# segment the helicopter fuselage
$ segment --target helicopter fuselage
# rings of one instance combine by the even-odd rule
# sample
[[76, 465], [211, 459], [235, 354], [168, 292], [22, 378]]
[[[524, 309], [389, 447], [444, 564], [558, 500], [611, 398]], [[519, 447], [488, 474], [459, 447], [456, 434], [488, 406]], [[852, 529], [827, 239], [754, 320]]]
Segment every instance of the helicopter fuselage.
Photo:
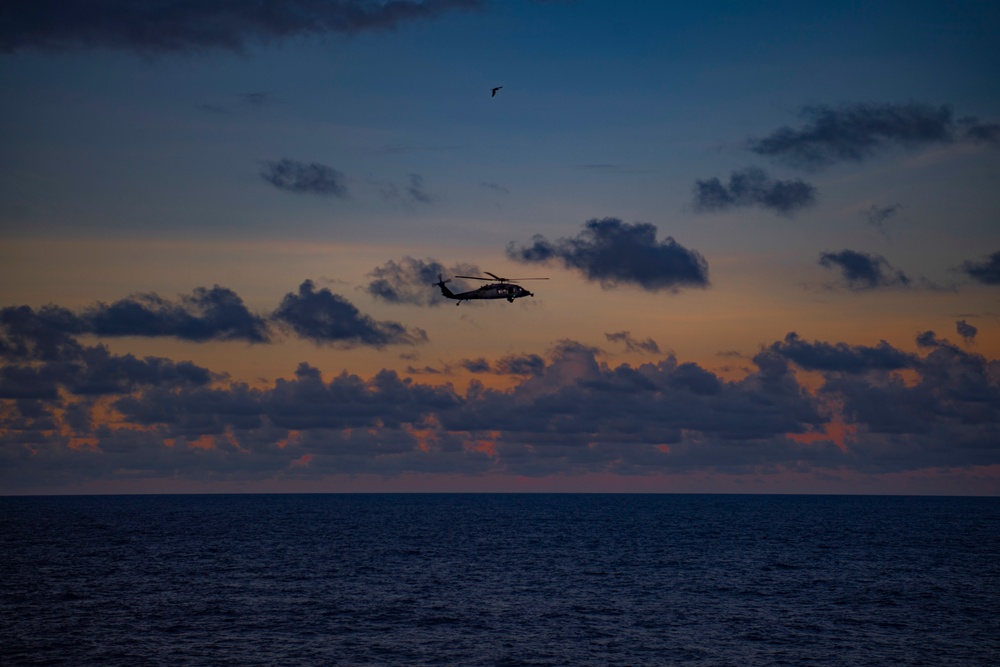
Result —
[[458, 293], [452, 293], [443, 283], [439, 284], [444, 296], [458, 301], [457, 306], [464, 300], [495, 299], [506, 299], [512, 303], [514, 299], [534, 295], [519, 285], [504, 282], [484, 285], [474, 290]]

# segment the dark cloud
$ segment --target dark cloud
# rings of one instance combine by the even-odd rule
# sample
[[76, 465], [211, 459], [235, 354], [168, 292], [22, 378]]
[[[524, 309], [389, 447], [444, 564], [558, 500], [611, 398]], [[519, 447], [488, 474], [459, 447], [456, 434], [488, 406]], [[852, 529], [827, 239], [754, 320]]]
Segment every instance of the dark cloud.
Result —
[[823, 252], [820, 256], [819, 263], [826, 268], [839, 269], [848, 288], [854, 290], [864, 290], [884, 287], [909, 286], [911, 281], [904, 273], [893, 268], [883, 256], [845, 249], [839, 252]]
[[939, 339], [934, 331], [927, 330], [918, 334], [915, 339], [919, 348], [934, 348], [952, 345], [945, 339]]
[[[325, 289], [316, 290], [312, 281], [307, 280], [300, 285], [298, 293], [288, 293], [274, 312], [266, 317], [251, 313], [236, 292], [222, 287], [198, 288], [174, 302], [152, 293], [137, 294], [110, 304], [99, 303], [78, 313], [56, 306], [47, 306], [35, 311], [27, 306], [0, 308], [0, 358], [17, 361], [59, 362], [78, 359], [85, 348], [76, 340], [79, 335], [93, 335], [101, 337], [171, 337], [193, 342], [218, 341], [270, 342], [269, 324], [275, 322], [302, 337], [317, 343], [329, 343], [344, 347], [363, 345], [378, 347], [399, 344], [413, 345], [426, 341], [426, 333], [419, 329], [408, 329], [396, 322], [378, 322], [361, 312], [346, 299]], [[425, 290], [432, 292], [429, 280]]]
[[970, 261], [963, 262], [962, 270], [973, 279], [983, 284], [990, 285], [1000, 285], [1000, 250], [978, 262]]
[[621, 331], [623, 332], [609, 333], [605, 334], [606, 339], [610, 342], [619, 342], [624, 343], [628, 352], [638, 352], [652, 354], [660, 354], [660, 349], [656, 342], [651, 338], [647, 338], [643, 341], [638, 340], [631, 335], [629, 331]]
[[294, 381], [278, 380], [273, 390], [264, 396], [264, 409], [273, 423], [282, 427], [295, 429], [320, 427], [333, 428], [380, 426], [394, 429], [405, 423], [420, 423], [426, 414], [455, 406], [461, 401], [450, 387], [434, 387], [416, 384], [399, 378], [395, 372], [382, 370], [368, 382], [357, 376], [343, 373], [328, 383], [323, 382], [318, 369], [302, 364]]
[[592, 219], [584, 224], [584, 230], [575, 238], [564, 238], [552, 243], [540, 235], [534, 237], [532, 245], [518, 247], [512, 242], [507, 247], [507, 256], [515, 260], [528, 263], [560, 262], [567, 268], [579, 270], [589, 280], [599, 282], [605, 290], [624, 284], [637, 285], [648, 291], [668, 290], [675, 291], [682, 287], [704, 287], [708, 285], [708, 264], [697, 251], [685, 249], [670, 236], [660, 243], [656, 239], [657, 228], [653, 224], [643, 223], [628, 224], [616, 218]]
[[994, 146], [1000, 146], [1000, 123], [990, 122], [980, 122], [976, 119], [967, 119], [964, 129], [964, 139], [969, 142]]
[[479, 374], [480, 373], [489, 373], [493, 370], [488, 360], [484, 358], [479, 358], [477, 359], [467, 359], [459, 361], [458, 364], [468, 372]]
[[80, 318], [86, 323], [87, 332], [100, 336], [142, 336], [149, 337], [168, 336], [199, 342], [210, 340], [240, 340], [253, 343], [261, 343], [269, 341], [266, 321], [248, 310], [241, 298], [234, 291], [217, 285], [212, 288], [196, 288], [191, 295], [181, 297], [180, 302], [175, 303], [153, 293], [139, 294], [108, 304], [101, 303], [85, 310]]
[[11, 53], [30, 48], [56, 51], [80, 48], [128, 50], [143, 54], [202, 52], [221, 50], [240, 52], [250, 45], [271, 43], [296, 38], [320, 37], [331, 34], [353, 34], [367, 30], [390, 29], [413, 20], [431, 18], [448, 11], [473, 9], [483, 6], [478, 0], [394, 0], [390, 2], [373, 2], [366, 0], [337, 0], [326, 2], [311, 0], [289, 0], [281, 2], [231, 2], [227, 0], [202, 0], [198, 2], [135, 0], [124, 2], [116, 0], [34, 0], [30, 2], [0, 4], [0, 53]]
[[774, 158], [792, 166], [812, 171], [845, 161], [859, 162], [893, 146], [910, 148], [933, 143], [947, 143], [955, 140], [955, 123], [949, 108], [912, 102], [907, 104], [852, 104], [839, 107], [821, 106], [806, 106], [799, 112], [806, 124], [799, 127], [782, 127], [766, 137], [749, 141], [749, 149], [758, 154]]
[[[366, 288], [369, 294], [377, 298], [393, 303], [429, 306], [438, 306], [446, 302], [437, 296], [441, 293], [433, 286], [440, 280], [439, 275], [446, 279], [456, 275], [481, 275], [480, 269], [476, 265], [460, 263], [447, 268], [440, 262], [430, 258], [422, 260], [406, 256], [399, 260], [391, 260], [375, 269], [367, 275], [373, 279]], [[457, 285], [455, 291], [464, 291], [463, 285]]]
[[544, 359], [536, 354], [516, 354], [502, 357], [493, 364], [484, 358], [460, 360], [459, 366], [474, 374], [483, 374], [490, 373], [499, 375], [532, 376], [541, 374], [544, 370], [546, 365]]
[[542, 374], [546, 365], [544, 359], [540, 356], [536, 354], [516, 354], [503, 357], [496, 362], [495, 369], [496, 373], [504, 375], [513, 375], [532, 376]]
[[279, 189], [300, 194], [313, 194], [343, 198], [347, 196], [344, 174], [331, 167], [317, 163], [306, 163], [285, 159], [277, 161], [268, 161], [260, 173], [262, 178]]
[[74, 336], [87, 332], [87, 325], [80, 317], [67, 309], [56, 306], [45, 306], [37, 311], [27, 306], [15, 306], [0, 309], [0, 357], [13, 360], [28, 359], [43, 361], [54, 361], [75, 358], [82, 348]]
[[486, 188], [504, 195], [510, 195], [510, 190], [498, 184], [490, 182], [480, 182], [479, 185], [484, 188]]
[[888, 371], [914, 367], [918, 364], [915, 355], [903, 352], [891, 346], [884, 340], [874, 347], [848, 345], [844, 343], [831, 344], [817, 341], [811, 343], [804, 341], [794, 332], [789, 332], [783, 341], [773, 343], [768, 349], [794, 363], [802, 369], [829, 372], [839, 372], [855, 374], [874, 370], [879, 371]]
[[410, 174], [409, 179], [410, 183], [406, 190], [408, 197], [412, 202], [423, 203], [431, 203], [435, 198], [430, 194], [426, 190], [423, 177], [418, 174]]
[[[367, 473], [389, 477], [414, 472], [441, 472], [455, 475], [640, 474], [687, 471], [741, 473], [793, 471], [822, 475], [845, 471], [876, 473], [1000, 464], [1000, 362], [966, 352], [927, 331], [917, 337], [923, 356], [905, 353], [884, 342], [872, 346], [802, 340], [793, 333], [760, 349], [741, 380], [726, 380], [696, 363], [680, 363], [673, 355], [640, 365], [607, 365], [596, 348], [566, 339], [551, 348], [547, 361], [531, 353], [476, 361], [475, 366], [522, 376], [508, 389], [495, 390], [473, 381], [463, 395], [450, 386], [419, 384], [384, 369], [368, 379], [344, 372], [327, 380], [315, 366], [302, 362], [291, 377], [257, 388], [241, 383], [224, 384], [201, 369], [164, 360], [117, 357], [98, 347], [61, 361], [4, 364], [0, 374], [0, 489], [139, 476], [213, 480], [321, 478], [333, 474]], [[822, 387], [810, 390], [798, 381], [792, 366], [821, 373]], [[843, 424], [847, 434], [837, 440], [827, 431], [832, 423]]]
[[861, 470], [911, 469], [936, 466], [992, 465], [1000, 449], [1000, 420], [1000, 376], [998, 362], [965, 352], [929, 331], [918, 335], [918, 344], [931, 352], [918, 361], [916, 381], [905, 382], [898, 376], [869, 377], [844, 375], [828, 378], [823, 391], [834, 395], [842, 404], [843, 418], [858, 430], [851, 448]]
[[897, 213], [902, 207], [899, 203], [887, 206], [883, 206], [873, 205], [863, 211], [863, 214], [869, 224], [876, 228], [879, 232], [885, 234], [885, 223]]
[[803, 208], [814, 205], [816, 201], [816, 187], [797, 179], [786, 181], [772, 180], [763, 169], [755, 167], [749, 167], [741, 171], [732, 172], [728, 187], [715, 177], [707, 180], [697, 180], [694, 187], [695, 209], [701, 211], [724, 211], [732, 208], [754, 206], [769, 209], [784, 215], [791, 215]]
[[[654, 466], [685, 467], [708, 462], [715, 444], [783, 437], [787, 433], [808, 432], [826, 422], [815, 400], [803, 392], [785, 366], [771, 365], [740, 382], [726, 382], [696, 364], [680, 364], [671, 356], [659, 363], [609, 368], [597, 362], [595, 349], [566, 340], [552, 351], [552, 362], [511, 390], [503, 392], [472, 387], [460, 408], [439, 415], [443, 425], [450, 430], [484, 432], [497, 431], [502, 434], [501, 458], [508, 453], [507, 469], [520, 474], [542, 474], [550, 456], [563, 459], [561, 471], [618, 469], [642, 452], [659, 459], [659, 445], [669, 445], [671, 455], [662, 457]], [[704, 449], [685, 444], [685, 432], [697, 432]], [[595, 446], [605, 450], [599, 461], [589, 461]]]
[[169, 428], [164, 434], [170, 438], [185, 437], [194, 438], [204, 435], [216, 435], [225, 433], [227, 429], [249, 430], [261, 428], [264, 423], [263, 417], [265, 410], [262, 404], [264, 392], [242, 383], [235, 383], [225, 388], [199, 387], [186, 391], [157, 387], [147, 389], [135, 395], [124, 396], [114, 402], [113, 407], [131, 423], [145, 427], [169, 423]]
[[36, 311], [26, 306], [0, 309], [0, 355], [5, 363], [0, 369], [0, 399], [31, 399], [59, 401], [61, 391], [73, 395], [104, 395], [128, 392], [142, 386], [193, 386], [207, 384], [216, 378], [211, 372], [190, 362], [178, 362], [156, 357], [137, 358], [129, 354], [115, 356], [105, 345], [86, 346], [76, 341], [76, 335], [88, 332], [85, 322], [67, 310], [51, 306]]
[[167, 359], [155, 357], [136, 358], [130, 354], [114, 356], [103, 344], [83, 349], [78, 364], [74, 365], [72, 373], [60, 378], [60, 382], [72, 393], [80, 395], [106, 395], [127, 393], [144, 386], [203, 386], [211, 382], [215, 377], [209, 370], [189, 362], [174, 362]]
[[372, 181], [373, 185], [378, 189], [380, 197], [385, 201], [400, 204], [407, 206], [415, 204], [431, 204], [438, 198], [426, 189], [424, 178], [418, 174], [412, 173], [407, 176], [409, 183], [401, 188], [392, 182]]
[[287, 293], [271, 318], [286, 325], [298, 335], [319, 344], [332, 344], [344, 347], [363, 345], [379, 348], [389, 345], [413, 345], [427, 341], [426, 333], [419, 329], [409, 330], [399, 323], [390, 321], [379, 322], [362, 313], [349, 301], [325, 288], [317, 291], [312, 280], [306, 280], [300, 285], [298, 293]]
[[73, 369], [66, 367], [58, 367], [53, 364], [49, 364], [40, 368], [35, 366], [9, 364], [0, 367], [0, 399], [32, 400], [55, 400], [59, 399], [60, 378]]
[[0, 354], [9, 357], [27, 357], [48, 361], [78, 354], [81, 349], [74, 336], [85, 334], [107, 337], [130, 336], [155, 337], [172, 337], [195, 342], [214, 340], [228, 341], [239, 340], [252, 343], [263, 343], [269, 341], [266, 321], [248, 310], [240, 297], [233, 291], [216, 285], [212, 288], [198, 288], [175, 303], [152, 293], [134, 295], [110, 304], [99, 303], [78, 313], [56, 306], [46, 306], [36, 312], [25, 306], [0, 309]]
[[412, 375], [442, 375], [447, 373], [447, 371], [428, 366], [424, 366], [423, 368], [419, 368], [412, 366], [408, 366], [406, 369], [406, 373]]
[[960, 320], [956, 322], [956, 331], [963, 339], [968, 344], [974, 341], [978, 333], [978, 328], [968, 323], [964, 320]]

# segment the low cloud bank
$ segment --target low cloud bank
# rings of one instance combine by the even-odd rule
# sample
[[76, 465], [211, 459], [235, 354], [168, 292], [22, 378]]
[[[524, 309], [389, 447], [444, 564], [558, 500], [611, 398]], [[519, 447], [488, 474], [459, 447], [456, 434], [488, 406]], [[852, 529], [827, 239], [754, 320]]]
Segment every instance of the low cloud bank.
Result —
[[[724, 379], [709, 369], [668, 354], [638, 366], [608, 364], [598, 349], [573, 340], [558, 341], [544, 356], [530, 353], [462, 363], [472, 373], [502, 373], [516, 381], [510, 389], [492, 389], [474, 380], [463, 393], [448, 385], [420, 384], [387, 369], [366, 378], [344, 372], [329, 378], [309, 363], [300, 364], [293, 377], [256, 387], [234, 382], [188, 362], [113, 354], [101, 346], [84, 346], [71, 334], [43, 325], [58, 320], [58, 312], [21, 321], [5, 309], [0, 346], [0, 486], [4, 491], [91, 481], [152, 478], [212, 480], [296, 480], [348, 474], [372, 474], [390, 478], [408, 473], [531, 476], [597, 474], [629, 475], [695, 473], [758, 474], [787, 470], [825, 475], [848, 471], [872, 474], [1000, 464], [1000, 361], [966, 351], [928, 330], [917, 337], [919, 353], [904, 351], [885, 341], [873, 346], [804, 340], [795, 333], [759, 349], [743, 379]], [[798, 379], [798, 370], [819, 375], [820, 387], [809, 389]], [[308, 300], [323, 292], [305, 285], [295, 297]]]

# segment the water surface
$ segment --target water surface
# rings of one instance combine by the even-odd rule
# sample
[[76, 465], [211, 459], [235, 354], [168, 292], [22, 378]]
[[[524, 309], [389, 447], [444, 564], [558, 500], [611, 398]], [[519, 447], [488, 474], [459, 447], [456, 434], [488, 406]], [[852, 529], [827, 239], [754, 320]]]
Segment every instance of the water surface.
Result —
[[671, 495], [429, 495], [269, 495], [0, 498], [0, 663], [16, 665], [951, 665], [997, 665], [1000, 654], [1000, 498]]

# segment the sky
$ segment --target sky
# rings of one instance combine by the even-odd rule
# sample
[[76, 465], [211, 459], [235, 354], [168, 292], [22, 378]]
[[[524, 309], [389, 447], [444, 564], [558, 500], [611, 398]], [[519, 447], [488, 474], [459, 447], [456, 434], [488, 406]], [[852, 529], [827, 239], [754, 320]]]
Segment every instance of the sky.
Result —
[[[0, 494], [322, 492], [580, 492], [1000, 494], [1000, 6], [993, 2], [655, 2], [432, 0], [289, 0], [285, 2], [41, 0], [0, 9]], [[524, 281], [531, 298], [457, 303], [434, 287], [440, 274], [454, 291], [476, 288], [484, 272]]]

